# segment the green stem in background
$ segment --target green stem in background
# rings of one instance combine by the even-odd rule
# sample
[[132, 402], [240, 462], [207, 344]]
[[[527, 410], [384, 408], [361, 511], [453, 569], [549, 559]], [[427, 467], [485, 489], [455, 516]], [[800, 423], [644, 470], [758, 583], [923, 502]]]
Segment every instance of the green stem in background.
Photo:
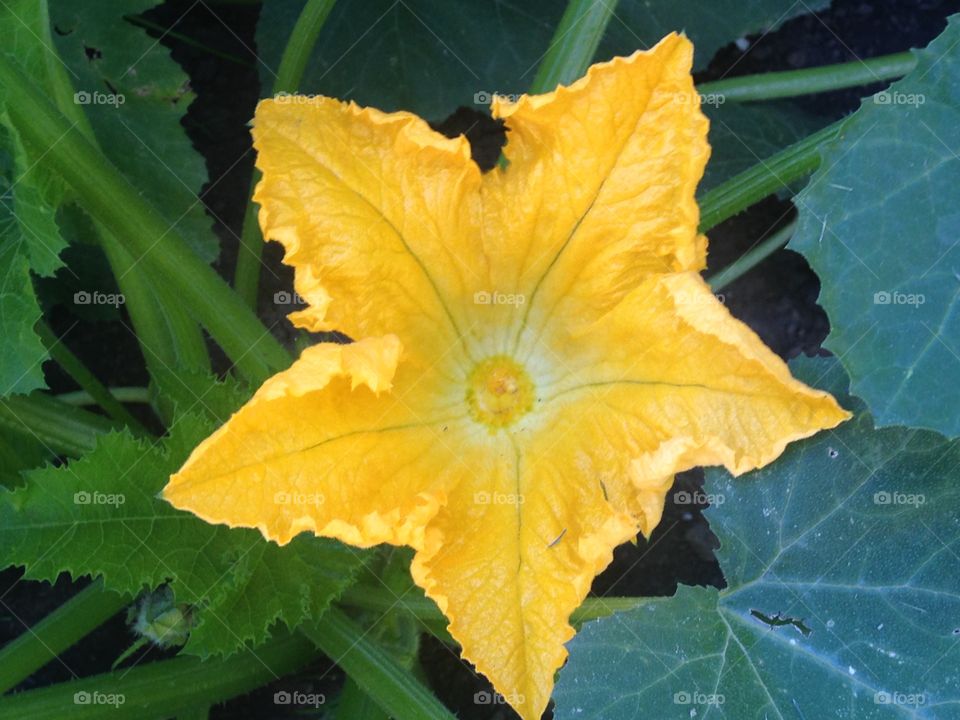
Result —
[[364, 631], [339, 609], [332, 607], [326, 611], [317, 625], [307, 625], [300, 629], [326, 655], [334, 662], [371, 698], [389, 715], [398, 720], [455, 720], [453, 716], [426, 687], [415, 678], [381, 647], [364, 636]]
[[777, 153], [749, 169], [738, 174], [704, 194], [700, 201], [701, 216], [700, 231], [706, 232], [760, 200], [780, 190], [789, 189], [790, 184], [814, 172], [820, 164], [820, 149], [822, 145], [835, 139], [838, 135], [844, 120], [840, 120]]
[[714, 292], [722, 290], [747, 273], [776, 251], [786, 245], [796, 228], [796, 220], [777, 231], [751, 249], [735, 261], [720, 271], [709, 276], [707, 280]]
[[95, 445], [97, 435], [117, 429], [116, 425], [106, 418], [66, 404], [40, 392], [29, 395], [17, 395], [0, 399], [0, 424], [20, 434], [26, 433], [34, 436], [56, 454], [78, 457], [92, 450]]
[[[283, 635], [260, 646], [254, 651], [244, 651], [225, 659], [210, 659], [203, 661], [196, 657], [182, 656], [24, 692], [0, 699], [0, 720], [60, 720], [65, 717], [75, 720], [102, 718], [109, 720], [158, 720], [196, 711], [197, 707], [208, 706], [248, 692], [275, 679], [299, 670], [317, 654], [311, 643], [298, 635]], [[87, 698], [98, 692], [98, 702], [83, 703], [75, 701], [75, 693], [85, 693]], [[122, 703], [108, 704], [110, 696], [123, 699]]]
[[703, 83], [696, 87], [701, 95], [722, 96], [724, 101], [739, 102], [766, 100], [797, 96], [873, 84], [898, 78], [910, 72], [916, 66], [916, 58], [911, 52], [904, 52], [869, 59], [818, 67], [735, 77]]
[[128, 426], [136, 435], [150, 435], [147, 430], [111, 393], [65, 344], [62, 340], [55, 335], [46, 324], [41, 321], [35, 328], [53, 360], [57, 362], [63, 369], [89, 396], [97, 404], [111, 417], [119, 422]]
[[[334, 5], [336, 0], [308, 0], [299, 16], [283, 53], [280, 65], [273, 86], [273, 94], [296, 91], [300, 85], [306, 66], [321, 30]], [[256, 310], [263, 241], [258, 222], [258, 209], [251, 199], [260, 176], [259, 171], [254, 167], [243, 223], [234, 278], [234, 286], [244, 303]]]
[[6, 693], [116, 614], [132, 601], [131, 596], [104, 589], [101, 580], [96, 580], [71, 598], [36, 624], [0, 649], [0, 694]]
[[570, 0], [552, 38], [548, 49], [541, 61], [530, 89], [530, 93], [541, 93], [553, 91], [559, 84], [569, 84], [583, 75], [591, 63], [604, 32], [614, 13], [617, 4], [616, 0]]
[[334, 716], [334, 720], [389, 720], [389, 715], [381, 708], [375, 702], [352, 678], [347, 677], [339, 695], [337, 707]]
[[[106, 388], [113, 398], [122, 403], [133, 403], [148, 404], [153, 400], [149, 387], [127, 386]], [[53, 396], [58, 400], [69, 405], [80, 406], [98, 404], [98, 400], [86, 391], [82, 390], [58, 394]]]
[[290, 356], [250, 310], [213, 270], [198, 258], [177, 231], [88, 140], [75, 126], [70, 124], [6, 55], [0, 58], [0, 81], [8, 97], [7, 110], [20, 133], [37, 147], [44, 149], [43, 162], [61, 175], [74, 191], [83, 207], [117, 237], [128, 251], [148, 268], [151, 281], [178, 294], [180, 301], [198, 321], [202, 323], [244, 376], [257, 383], [290, 364]]

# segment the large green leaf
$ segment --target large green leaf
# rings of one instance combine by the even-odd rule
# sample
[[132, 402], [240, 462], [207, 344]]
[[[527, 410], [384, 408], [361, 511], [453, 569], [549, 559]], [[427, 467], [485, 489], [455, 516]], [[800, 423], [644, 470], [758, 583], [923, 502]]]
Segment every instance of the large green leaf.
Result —
[[674, 598], [652, 599], [636, 610], [587, 625], [570, 644], [571, 656], [556, 690], [557, 720], [631, 720], [636, 717], [761, 719], [766, 718], [925, 718], [943, 720], [960, 717], [960, 520], [955, 510], [960, 504], [960, 444], [928, 431], [897, 429], [876, 430], [859, 400], [843, 396], [846, 379], [835, 360], [802, 360], [793, 367], [804, 380], [833, 391], [857, 416], [839, 428], [790, 447], [780, 461], [738, 480], [717, 469], [707, 473], [710, 524], [722, 544], [717, 554], [729, 585], [723, 590], [682, 587]]
[[[300, 90], [347, 99], [389, 110], [405, 109], [438, 121], [462, 105], [484, 109], [492, 92], [511, 94], [526, 92], [563, 12], [566, 3], [542, 0], [520, 4], [501, 0], [402, 0], [370, 0], [338, 3], [326, 22]], [[685, 30], [697, 46], [697, 63], [703, 67], [718, 47], [746, 33], [778, 24], [791, 16], [826, 6], [829, 0], [800, 3], [783, 0], [690, 0], [621, 0], [598, 54], [599, 60], [651, 46], [670, 31]], [[264, 93], [269, 93], [282, 51], [305, 0], [265, 0], [257, 36]]]
[[364, 558], [363, 553], [332, 541], [304, 534], [283, 548], [265, 540], [257, 531], [209, 524], [189, 513], [178, 511], [157, 496], [171, 473], [180, 466], [194, 446], [216, 427], [215, 416], [225, 416], [224, 402], [231, 404], [236, 394], [231, 387], [215, 387], [193, 399], [193, 411], [181, 415], [168, 438], [153, 446], [124, 432], [101, 436], [94, 451], [62, 467], [48, 467], [26, 473], [26, 485], [12, 492], [0, 492], [0, 566], [25, 565], [27, 578], [52, 580], [65, 571], [75, 575], [101, 575], [107, 587], [132, 593], [169, 582], [179, 602], [195, 605], [198, 624], [192, 632], [185, 650], [200, 655], [234, 652], [249, 640], [257, 644], [267, 638], [269, 627], [278, 619], [293, 627], [309, 618], [316, 618], [349, 583]]
[[53, 37], [76, 94], [74, 99], [82, 106], [106, 155], [179, 231], [205, 260], [212, 261], [217, 255], [217, 242], [212, 230], [212, 222], [198, 196], [208, 177], [205, 162], [193, 147], [180, 122], [194, 97], [186, 75], [160, 42], [124, 20], [124, 16], [138, 14], [158, 4], [157, 0], [49, 0]]
[[879, 424], [931, 428], [953, 437], [960, 435], [960, 384], [954, 381], [960, 371], [960, 216], [955, 192], [960, 182], [960, 21], [955, 15], [942, 35], [917, 55], [917, 68], [885, 92], [865, 100], [859, 111], [844, 124], [839, 139], [822, 150], [823, 166], [796, 201], [800, 222], [789, 246], [805, 255], [822, 280], [821, 302], [830, 317], [832, 330], [825, 344], [840, 357], [851, 378], [853, 391], [867, 401]]

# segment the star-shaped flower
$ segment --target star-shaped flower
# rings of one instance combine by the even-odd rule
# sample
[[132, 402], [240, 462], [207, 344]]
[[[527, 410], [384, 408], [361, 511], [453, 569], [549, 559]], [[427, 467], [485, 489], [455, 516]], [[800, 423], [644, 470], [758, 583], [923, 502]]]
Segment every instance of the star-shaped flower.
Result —
[[247, 405], [198, 447], [164, 491], [168, 501], [211, 522], [254, 528], [281, 544], [305, 530], [355, 545], [404, 544], [415, 548], [412, 577], [441, 608], [466, 656], [527, 720], [541, 717], [573, 631], [567, 621], [619, 544], [655, 529], [675, 473], [699, 465], [721, 464], [737, 475], [775, 460], [787, 443], [837, 425], [848, 416], [829, 395], [794, 381], [784, 363], [718, 302], [697, 272], [705, 266], [706, 239], [699, 235], [695, 191], [709, 154], [707, 127], [690, 74], [692, 47], [684, 37], [671, 34], [651, 50], [593, 66], [582, 80], [548, 94], [493, 102], [493, 114], [507, 122], [506, 166], [481, 175], [465, 138], [447, 139], [412, 114], [382, 112], [326, 98], [291, 98], [260, 102], [253, 131], [263, 180], [256, 191], [264, 237], [281, 242], [307, 308], [289, 317], [311, 331], [340, 329], [358, 342], [312, 346], [291, 367], [266, 382]]

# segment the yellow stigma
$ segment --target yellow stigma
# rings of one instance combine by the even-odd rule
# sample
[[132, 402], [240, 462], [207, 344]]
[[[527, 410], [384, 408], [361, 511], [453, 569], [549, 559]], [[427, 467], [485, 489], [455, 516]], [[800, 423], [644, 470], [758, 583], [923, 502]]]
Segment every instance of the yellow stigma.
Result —
[[534, 397], [533, 384], [523, 367], [507, 356], [497, 355], [480, 362], [471, 373], [468, 384], [467, 397], [474, 419], [493, 428], [501, 428], [509, 426], [532, 408]]

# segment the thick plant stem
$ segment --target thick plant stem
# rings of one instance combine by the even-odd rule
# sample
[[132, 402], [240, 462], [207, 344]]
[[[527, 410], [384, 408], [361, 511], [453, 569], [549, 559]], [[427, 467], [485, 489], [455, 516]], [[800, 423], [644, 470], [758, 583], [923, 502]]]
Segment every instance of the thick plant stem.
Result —
[[[127, 301], [126, 306], [149, 370], [154, 379], [167, 368], [182, 367], [209, 371], [210, 366], [206, 346], [199, 326], [185, 311], [174, 294], [151, 282], [144, 272], [145, 268], [136, 262], [115, 237], [100, 223], [94, 220], [95, 230], [122, 293]], [[44, 52], [46, 75], [51, 97], [57, 109], [82, 132], [94, 147], [99, 148], [93, 129], [82, 109], [74, 100], [74, 89], [63, 64], [54, 51]], [[48, 49], [54, 47], [47, 4], [45, 0], [40, 1], [40, 26], [31, 29]]]
[[136, 435], [149, 435], [148, 431], [111, 393], [67, 346], [41, 321], [35, 328], [53, 360], [57, 362], [97, 404], [115, 420], [128, 426]]
[[600, 41], [617, 5], [616, 0], [569, 0], [565, 11], [550, 42], [549, 48], [542, 59], [530, 88], [530, 93], [542, 93], [552, 91], [560, 84], [569, 84], [583, 75], [593, 59]]
[[19, 132], [37, 147], [45, 150], [42, 161], [61, 175], [73, 189], [84, 208], [115, 235], [129, 252], [148, 267], [152, 281], [176, 291], [182, 303], [196, 319], [206, 327], [244, 376], [255, 382], [261, 382], [271, 374], [289, 365], [290, 357], [251, 311], [211, 268], [202, 262], [156, 209], [144, 200], [126, 178], [72, 125], [58, 112], [8, 56], [0, 59], [0, 78], [8, 97], [7, 110]]
[[17, 395], [0, 399], [0, 424], [16, 432], [34, 437], [55, 454], [78, 457], [92, 450], [98, 435], [118, 428], [106, 418], [66, 404], [42, 393], [36, 392], [30, 395]]
[[131, 602], [132, 598], [128, 595], [104, 589], [101, 580], [93, 582], [36, 624], [0, 649], [0, 694], [6, 693], [113, 616]]
[[334, 607], [327, 610], [318, 624], [304, 626], [301, 630], [326, 655], [342, 669], [372, 699], [389, 715], [397, 720], [454, 720], [454, 716], [416, 679], [381, 647], [364, 637], [364, 631], [339, 609]]
[[815, 171], [820, 163], [820, 146], [836, 138], [844, 120], [840, 120], [790, 146], [707, 192], [700, 200], [701, 217], [700, 232], [706, 232], [767, 196], [780, 190], [789, 189], [791, 183]]
[[818, 67], [734, 77], [700, 84], [697, 89], [703, 97], [707, 95], [722, 97], [724, 101], [739, 102], [767, 100], [805, 95], [884, 82], [901, 77], [915, 68], [916, 58], [911, 52], [904, 52], [864, 60]]
[[720, 291], [747, 273], [776, 251], [786, 245], [795, 230], [796, 223], [795, 220], [758, 244], [724, 269], [708, 277], [707, 281], [714, 292]]
[[210, 659], [203, 661], [196, 657], [182, 656], [24, 692], [0, 699], [0, 720], [60, 720], [65, 717], [75, 720], [107, 719], [114, 720], [158, 720], [193, 712], [199, 707], [208, 706], [250, 691], [266, 683], [300, 669], [316, 655], [311, 642], [297, 635], [283, 635], [260, 646], [253, 651], [245, 651], [225, 659]]
[[[282, 56], [280, 65], [273, 86], [273, 94], [295, 92], [299, 86], [308, 61], [321, 30], [336, 0], [308, 0], [298, 18]], [[254, 168], [244, 217], [234, 278], [234, 287], [244, 302], [252, 309], [256, 308], [263, 241], [258, 224], [257, 209], [251, 198], [259, 178], [259, 171]]]
[[[106, 388], [109, 393], [120, 403], [136, 403], [149, 404], [152, 399], [150, 388], [137, 386], [129, 387], [123, 386]], [[53, 396], [58, 400], [69, 405], [80, 406], [98, 404], [97, 399], [88, 392], [82, 390], [58, 394]]]

